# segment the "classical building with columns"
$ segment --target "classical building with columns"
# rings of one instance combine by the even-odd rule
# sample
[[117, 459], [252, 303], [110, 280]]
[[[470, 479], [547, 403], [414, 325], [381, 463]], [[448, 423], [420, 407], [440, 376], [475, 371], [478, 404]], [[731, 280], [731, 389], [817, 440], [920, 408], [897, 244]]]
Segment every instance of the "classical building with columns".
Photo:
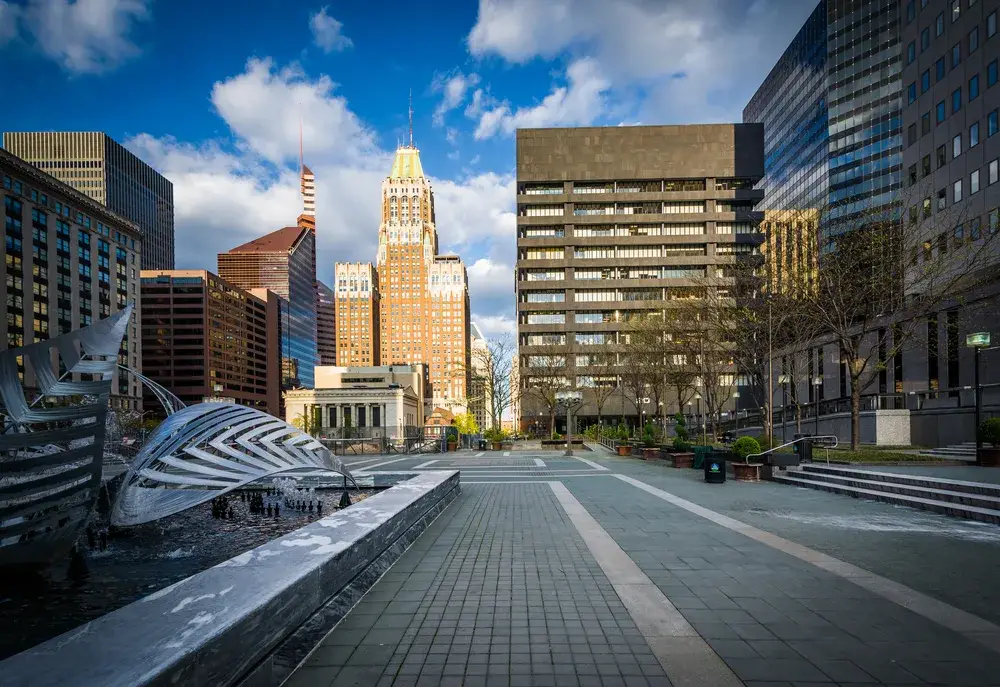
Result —
[[423, 403], [425, 371], [423, 365], [393, 365], [372, 367], [316, 366], [315, 371], [315, 389], [293, 389], [285, 394], [286, 421], [293, 423], [307, 425], [317, 437], [330, 439], [387, 437], [401, 438], [422, 433], [424, 424]]

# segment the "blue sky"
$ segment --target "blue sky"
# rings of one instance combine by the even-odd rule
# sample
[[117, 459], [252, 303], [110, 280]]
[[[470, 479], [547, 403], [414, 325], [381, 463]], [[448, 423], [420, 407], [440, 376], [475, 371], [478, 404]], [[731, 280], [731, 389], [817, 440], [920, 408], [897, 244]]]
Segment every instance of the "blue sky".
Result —
[[125, 144], [174, 182], [178, 267], [216, 269], [214, 254], [294, 221], [299, 209], [297, 170], [299, 113], [304, 120], [306, 161], [317, 175], [319, 277], [329, 282], [334, 260], [375, 260], [380, 186], [398, 141], [407, 139], [407, 93], [412, 88], [415, 142], [434, 184], [441, 249], [461, 254], [469, 268], [473, 316], [489, 334], [513, 329], [514, 197], [514, 132], [517, 127], [681, 123], [738, 121], [744, 105], [817, 2], [813, 0], [445, 0], [427, 3], [334, 1], [329, 4], [271, 0], [0, 0], [0, 59], [5, 64], [4, 91], [21, 94], [17, 108], [4, 108], [0, 130], [103, 130]]

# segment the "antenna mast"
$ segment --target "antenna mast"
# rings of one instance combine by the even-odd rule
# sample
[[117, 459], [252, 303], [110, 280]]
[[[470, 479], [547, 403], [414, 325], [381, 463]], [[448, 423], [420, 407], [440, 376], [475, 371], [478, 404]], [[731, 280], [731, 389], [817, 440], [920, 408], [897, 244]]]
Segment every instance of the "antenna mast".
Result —
[[409, 106], [408, 110], [409, 118], [409, 147], [413, 149], [413, 120], [412, 97], [412, 87], [409, 91]]
[[304, 167], [303, 141], [303, 121], [301, 112], [300, 108], [300, 173]]

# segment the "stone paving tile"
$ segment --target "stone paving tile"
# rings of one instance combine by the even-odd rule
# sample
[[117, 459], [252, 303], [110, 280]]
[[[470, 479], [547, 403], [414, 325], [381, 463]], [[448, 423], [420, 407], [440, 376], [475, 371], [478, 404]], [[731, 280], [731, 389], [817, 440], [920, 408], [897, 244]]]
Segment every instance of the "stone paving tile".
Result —
[[467, 485], [458, 499], [439, 517], [328, 636], [286, 684], [290, 687], [341, 685], [496, 685], [579, 686], [583, 685], [663, 687], [671, 684], [610, 584], [546, 484], [519, 485]]
[[671, 601], [706, 641], [746, 684], [1000, 684], [1000, 656], [964, 637], [848, 581], [683, 510], [636, 488], [625, 496], [615, 485], [599, 484], [594, 480], [566, 479], [566, 486]]

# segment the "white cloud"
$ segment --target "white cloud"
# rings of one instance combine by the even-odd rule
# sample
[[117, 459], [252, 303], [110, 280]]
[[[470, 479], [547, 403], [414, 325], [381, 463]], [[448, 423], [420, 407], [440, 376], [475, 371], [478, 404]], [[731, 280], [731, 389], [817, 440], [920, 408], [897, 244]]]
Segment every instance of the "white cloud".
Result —
[[71, 73], [90, 74], [108, 71], [140, 53], [138, 46], [129, 37], [136, 23], [150, 19], [149, 0], [29, 0], [22, 8], [0, 1], [0, 45], [14, 37], [16, 30], [15, 20], [20, 18], [24, 28], [45, 55], [54, 60]]
[[476, 323], [486, 338], [504, 335], [510, 335], [512, 336], [516, 334], [516, 323], [514, 319], [505, 315], [484, 315], [474, 312], [472, 315], [472, 321]]
[[554, 88], [538, 105], [513, 109], [506, 103], [482, 112], [474, 134], [476, 141], [488, 138], [500, 132], [510, 136], [519, 128], [533, 128], [562, 125], [570, 126], [591, 124], [604, 110], [604, 95], [612, 84], [601, 73], [595, 60], [584, 58], [570, 64], [566, 72], [567, 85]]
[[[613, 84], [618, 120], [640, 118], [651, 122], [740, 121], [743, 106], [815, 5], [815, 0], [671, 0], [545, 0], [480, 0], [478, 19], [466, 39], [470, 53], [480, 58], [495, 54], [510, 64], [523, 64], [535, 58], [550, 59], [593, 60], [600, 75]], [[491, 130], [479, 122], [483, 133]]]
[[467, 92], [479, 83], [479, 76], [474, 73], [466, 74], [458, 72], [451, 75], [436, 75], [432, 83], [432, 91], [442, 93], [442, 99], [433, 113], [433, 122], [435, 126], [442, 126], [447, 113], [457, 108], [464, 102]]
[[516, 221], [514, 211], [515, 189], [514, 175], [500, 175], [493, 172], [487, 172], [457, 180], [432, 179], [436, 206], [437, 227], [442, 246], [458, 252], [478, 244], [493, 242], [515, 244]]
[[324, 6], [320, 11], [310, 16], [309, 25], [313, 35], [315, 44], [326, 53], [343, 50], [353, 45], [352, 40], [342, 33], [343, 23], [326, 13], [329, 6]]

